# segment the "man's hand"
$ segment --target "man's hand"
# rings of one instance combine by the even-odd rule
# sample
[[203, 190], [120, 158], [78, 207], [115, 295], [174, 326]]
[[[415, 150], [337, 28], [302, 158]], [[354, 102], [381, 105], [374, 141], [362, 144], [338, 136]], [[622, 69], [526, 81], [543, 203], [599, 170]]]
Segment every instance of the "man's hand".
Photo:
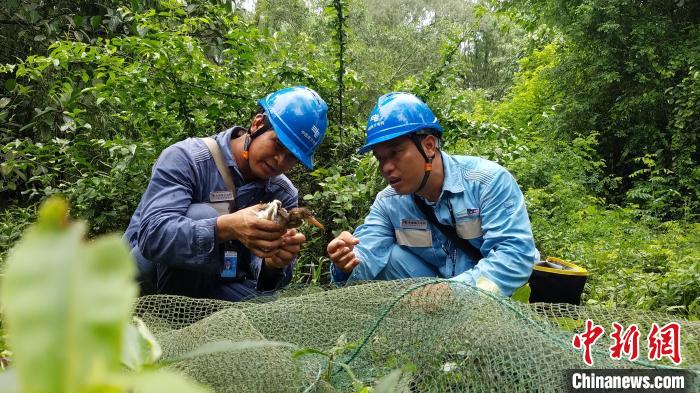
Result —
[[352, 235], [350, 232], [344, 231], [337, 237], [330, 242], [326, 248], [332, 262], [341, 270], [347, 273], [351, 273], [354, 268], [360, 263], [353, 250], [355, 245], [359, 244], [360, 240]]
[[277, 249], [275, 253], [269, 257], [265, 258], [264, 262], [267, 267], [278, 269], [282, 269], [291, 263], [294, 258], [300, 251], [301, 246], [306, 240], [305, 235], [299, 232], [295, 228], [291, 228], [282, 236], [283, 245]]
[[223, 215], [218, 217], [216, 223], [217, 241], [238, 240], [253, 253], [261, 258], [270, 257], [276, 253], [283, 243], [284, 228], [279, 224], [269, 220], [261, 219], [256, 216], [257, 212], [261, 210], [259, 205], [255, 205], [229, 214]]

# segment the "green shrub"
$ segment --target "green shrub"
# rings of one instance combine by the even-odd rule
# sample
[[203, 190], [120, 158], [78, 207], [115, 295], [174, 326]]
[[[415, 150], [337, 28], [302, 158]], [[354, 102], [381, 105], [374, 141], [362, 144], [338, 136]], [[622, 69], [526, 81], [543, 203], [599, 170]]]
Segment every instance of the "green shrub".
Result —
[[326, 227], [325, 233], [313, 228], [305, 232], [307, 239], [297, 264], [296, 281], [328, 282], [329, 261], [326, 257], [326, 245], [341, 232], [346, 230], [351, 232], [362, 223], [377, 193], [386, 186], [378, 169], [378, 162], [370, 155], [365, 155], [361, 157], [353, 156], [346, 162], [334, 165], [328, 168], [319, 168], [311, 173], [315, 183], [319, 186], [320, 190], [313, 193], [304, 195], [302, 203], [308, 206], [315, 212], [317, 217]]
[[599, 199], [584, 195], [581, 189], [559, 180], [548, 187], [528, 190], [526, 197], [537, 245], [544, 256], [554, 256], [569, 260], [589, 270], [590, 276], [586, 287], [584, 299], [590, 304], [603, 304], [611, 307], [620, 306], [641, 309], [672, 311], [700, 317], [700, 288], [697, 284], [700, 277], [700, 226], [696, 223], [672, 222], [643, 222], [638, 219], [639, 211], [629, 208], [604, 207]]
[[26, 227], [34, 220], [36, 215], [35, 206], [25, 207], [21, 207], [14, 205], [10, 205], [0, 211], [0, 271], [2, 271], [8, 250], [18, 241]]

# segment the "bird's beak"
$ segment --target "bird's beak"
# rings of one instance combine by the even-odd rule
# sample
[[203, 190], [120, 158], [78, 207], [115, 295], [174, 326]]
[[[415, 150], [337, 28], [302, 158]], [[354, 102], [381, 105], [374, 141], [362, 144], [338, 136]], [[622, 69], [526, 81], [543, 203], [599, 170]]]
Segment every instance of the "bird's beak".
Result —
[[319, 222], [315, 217], [311, 216], [305, 218], [306, 221], [320, 229], [324, 230], [325, 229], [324, 225]]

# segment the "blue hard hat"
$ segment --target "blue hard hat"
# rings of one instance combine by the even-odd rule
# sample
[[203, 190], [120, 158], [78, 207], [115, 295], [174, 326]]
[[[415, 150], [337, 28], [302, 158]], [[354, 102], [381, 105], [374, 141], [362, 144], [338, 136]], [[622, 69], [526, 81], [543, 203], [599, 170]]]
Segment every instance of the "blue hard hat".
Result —
[[439, 135], [443, 132], [438, 120], [428, 106], [413, 94], [402, 92], [394, 92], [383, 95], [379, 98], [369, 117], [366, 129], [366, 141], [357, 153], [362, 154], [370, 150], [377, 144], [424, 129], [435, 130]]
[[281, 143], [301, 162], [309, 169], [313, 169], [313, 154], [321, 143], [327, 128], [327, 115], [328, 107], [326, 103], [314, 90], [301, 86], [295, 86], [276, 91], [259, 100], [258, 103], [264, 110]]

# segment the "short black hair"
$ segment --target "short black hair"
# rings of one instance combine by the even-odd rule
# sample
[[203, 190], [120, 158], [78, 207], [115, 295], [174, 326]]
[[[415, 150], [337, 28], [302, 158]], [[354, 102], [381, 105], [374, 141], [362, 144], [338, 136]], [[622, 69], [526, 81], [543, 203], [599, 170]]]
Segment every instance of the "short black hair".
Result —
[[422, 136], [432, 135], [439, 139], [441, 137], [440, 133], [436, 130], [432, 128], [423, 128], [413, 132], [417, 135]]
[[431, 135], [435, 137], [437, 141], [436, 146], [437, 149], [440, 149], [441, 134], [434, 129], [430, 128], [424, 128], [416, 131], [412, 134], [411, 134], [414, 139], [415, 137], [418, 142], [422, 141], [426, 136]]

